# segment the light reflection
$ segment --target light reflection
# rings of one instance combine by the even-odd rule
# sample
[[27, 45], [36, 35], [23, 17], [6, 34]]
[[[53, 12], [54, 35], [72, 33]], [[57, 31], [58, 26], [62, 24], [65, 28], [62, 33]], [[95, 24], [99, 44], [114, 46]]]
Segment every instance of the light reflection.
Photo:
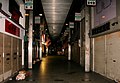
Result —
[[45, 75], [46, 69], [46, 63], [44, 62], [42, 62], [41, 67], [41, 71], [42, 75]]
[[42, 46], [40, 46], [40, 59], [42, 59]]

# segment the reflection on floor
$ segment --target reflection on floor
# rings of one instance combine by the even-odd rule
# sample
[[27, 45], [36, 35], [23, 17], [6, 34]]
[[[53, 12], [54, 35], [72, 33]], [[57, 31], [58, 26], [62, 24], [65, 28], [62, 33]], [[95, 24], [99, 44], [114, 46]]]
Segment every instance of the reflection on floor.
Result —
[[44, 58], [43, 59], [40, 63], [35, 63], [37, 64], [33, 65], [33, 69], [28, 71], [31, 73], [31, 76], [30, 76], [24, 80], [22, 81], [10, 80], [7, 82], [5, 83], [18, 83], [16, 82], [21, 83], [115, 83], [115, 82], [104, 77], [98, 74], [92, 72], [88, 73], [85, 73], [81, 66], [80, 65], [70, 61], [66, 61], [68, 60], [63, 56], [48, 56]]

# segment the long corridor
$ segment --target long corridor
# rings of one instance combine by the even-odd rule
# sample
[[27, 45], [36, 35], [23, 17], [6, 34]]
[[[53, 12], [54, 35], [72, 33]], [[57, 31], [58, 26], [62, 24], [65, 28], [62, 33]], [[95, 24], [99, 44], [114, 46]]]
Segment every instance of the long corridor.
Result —
[[25, 80], [21, 81], [16, 81], [14, 77], [13, 80], [10, 80], [4, 83], [115, 83], [115, 82], [104, 77], [98, 74], [92, 72], [88, 73], [85, 73], [82, 67], [80, 67], [80, 65], [75, 63], [71, 61], [67, 61], [67, 58], [64, 56], [56, 56], [52, 55], [54, 56], [48, 56], [42, 59], [42, 61], [33, 65], [33, 69], [28, 71], [31, 73], [31, 76], [27, 77]]

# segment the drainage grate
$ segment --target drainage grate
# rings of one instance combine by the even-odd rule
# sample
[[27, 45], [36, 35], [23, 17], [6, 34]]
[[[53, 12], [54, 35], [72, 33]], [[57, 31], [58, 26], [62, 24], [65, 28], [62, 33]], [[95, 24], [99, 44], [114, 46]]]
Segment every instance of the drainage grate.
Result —
[[87, 82], [92, 81], [88, 78], [84, 78], [83, 80], [82, 78], [82, 81]]

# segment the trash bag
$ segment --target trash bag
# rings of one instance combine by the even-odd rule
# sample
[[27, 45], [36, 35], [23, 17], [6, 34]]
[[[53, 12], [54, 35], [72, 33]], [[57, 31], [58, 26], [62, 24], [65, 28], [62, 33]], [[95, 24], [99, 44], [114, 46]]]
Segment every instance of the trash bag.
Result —
[[24, 80], [26, 77], [26, 71], [24, 70], [20, 71], [19, 70], [19, 74], [16, 76], [16, 80]]

